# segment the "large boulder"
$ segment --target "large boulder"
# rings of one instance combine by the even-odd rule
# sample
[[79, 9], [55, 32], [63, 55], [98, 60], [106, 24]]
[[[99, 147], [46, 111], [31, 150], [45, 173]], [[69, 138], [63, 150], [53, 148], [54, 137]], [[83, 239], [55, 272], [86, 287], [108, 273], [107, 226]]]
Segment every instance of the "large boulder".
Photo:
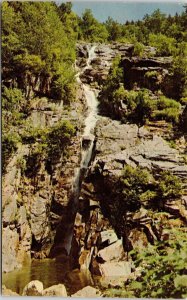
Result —
[[119, 262], [107, 262], [103, 264], [100, 264], [100, 271], [102, 276], [105, 277], [109, 277], [113, 278], [115, 277], [119, 277], [123, 276], [124, 277], [128, 277], [131, 273], [131, 262], [125, 261], [121, 261]]
[[54, 285], [48, 288], [43, 291], [43, 296], [56, 296], [67, 297], [67, 292], [65, 286], [62, 284], [57, 284], [59, 285]]
[[102, 296], [100, 291], [97, 289], [90, 286], [86, 286], [86, 287], [82, 289], [75, 293], [76, 294], [71, 295], [71, 297], [89, 298], [97, 298]]
[[43, 284], [42, 282], [37, 280], [34, 280], [30, 282], [24, 287], [23, 291], [22, 296], [42, 296], [43, 294]]
[[107, 244], [106, 243], [109, 245], [117, 241], [118, 239], [118, 238], [114, 230], [113, 229], [109, 229], [107, 230], [101, 231], [100, 235], [99, 242], [101, 245], [101, 247], [103, 243]]
[[98, 258], [101, 259], [106, 262], [115, 261], [113, 260], [119, 261], [123, 259], [125, 255], [123, 247], [122, 242], [123, 241], [119, 240], [118, 241], [112, 244], [107, 247], [106, 247], [98, 252]]

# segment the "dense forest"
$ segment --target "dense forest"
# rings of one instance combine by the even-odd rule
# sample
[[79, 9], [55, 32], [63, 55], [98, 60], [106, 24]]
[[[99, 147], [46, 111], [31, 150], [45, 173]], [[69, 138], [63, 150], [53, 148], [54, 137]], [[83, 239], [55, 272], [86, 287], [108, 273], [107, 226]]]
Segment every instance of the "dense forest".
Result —
[[[46, 104], [49, 111], [55, 110], [57, 105], [63, 104], [61, 114], [68, 114], [77, 103], [78, 84], [76, 79], [77, 73], [75, 66], [77, 57], [77, 44], [110, 45], [127, 45], [131, 48], [130, 58], [141, 59], [159, 60], [162, 64], [162, 56], [170, 60], [164, 86], [160, 88], [161, 76], [160, 69], [144, 72], [144, 82], [156, 82], [153, 90], [148, 86], [138, 87], [136, 82], [132, 88], [125, 79], [124, 71], [126, 67], [122, 57], [116, 56], [113, 61], [106, 79], [99, 81], [95, 86], [99, 91], [99, 113], [123, 124], [136, 124], [139, 129], [143, 126], [158, 122], [165, 122], [168, 129], [172, 134], [167, 135], [166, 141], [171, 147], [180, 151], [176, 140], [187, 133], [187, 117], [185, 116], [187, 100], [187, 8], [185, 5], [183, 13], [172, 16], [164, 14], [158, 8], [150, 15], [145, 15], [143, 19], [138, 21], [127, 21], [123, 24], [117, 22], [110, 17], [103, 23], [97, 21], [90, 10], [86, 9], [81, 17], [73, 13], [71, 2], [63, 3], [58, 5], [54, 2], [3, 1], [2, 6], [2, 149], [3, 175], [7, 175], [7, 168], [15, 154], [22, 150], [22, 146], [28, 146], [30, 153], [17, 159], [16, 164], [21, 170], [21, 176], [26, 177], [25, 185], [33, 184], [34, 188], [33, 193], [37, 192], [38, 187], [36, 181], [37, 175], [44, 161], [47, 172], [51, 175], [53, 167], [58, 157], [64, 156], [64, 166], [72, 155], [70, 148], [73, 140], [76, 136], [79, 125], [68, 118], [60, 119], [53, 125], [37, 126], [30, 121], [33, 110], [42, 110]], [[130, 279], [125, 282], [125, 287], [103, 288], [104, 296], [130, 297], [185, 298], [187, 294], [187, 273], [185, 267], [187, 260], [187, 242], [184, 229], [186, 222], [186, 215], [181, 213], [182, 219], [177, 229], [167, 228], [171, 233], [170, 239], [157, 237], [157, 242], [151, 244], [140, 252], [126, 244], [124, 248], [133, 261], [135, 268], [145, 266], [135, 280]], [[177, 200], [182, 196], [186, 178], [180, 178], [168, 170], [152, 172], [146, 168], [126, 166], [119, 180], [115, 185], [115, 193], [111, 192], [113, 201], [109, 203], [110, 213], [109, 220], [119, 236], [124, 238], [128, 227], [132, 229], [134, 225], [128, 223], [128, 213], [135, 212], [143, 208], [150, 209], [153, 227], [155, 215], [163, 212], [163, 223], [167, 218], [167, 214], [163, 208], [166, 202], [172, 199]], [[26, 192], [21, 190], [17, 202], [18, 207], [22, 206]], [[185, 150], [183, 150], [181, 164], [187, 159]], [[166, 86], [175, 86], [168, 92]], [[40, 243], [34, 241], [36, 249]], [[123, 103], [123, 111], [118, 109]], [[111, 186], [109, 181], [108, 189], [110, 192]], [[97, 164], [96, 171], [100, 172]]]

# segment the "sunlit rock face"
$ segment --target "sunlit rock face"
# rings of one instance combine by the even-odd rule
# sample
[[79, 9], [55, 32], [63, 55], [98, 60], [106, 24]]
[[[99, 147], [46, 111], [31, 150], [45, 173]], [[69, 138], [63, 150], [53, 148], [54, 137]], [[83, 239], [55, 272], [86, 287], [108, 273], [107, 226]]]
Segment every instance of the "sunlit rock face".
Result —
[[[139, 167], [146, 168], [152, 172], [158, 172], [166, 170], [170, 170], [184, 181], [187, 176], [187, 167], [183, 158], [176, 149], [171, 148], [167, 142], [162, 137], [150, 133], [146, 128], [142, 127], [138, 128], [136, 124], [123, 124], [105, 117], [100, 116], [95, 129], [96, 140], [94, 151], [94, 158], [90, 167], [87, 179], [83, 182], [79, 202], [79, 212], [77, 215], [74, 227], [74, 238], [78, 246], [80, 268], [89, 268], [93, 274], [111, 277], [113, 275], [108, 270], [121, 274], [127, 278], [133, 274], [133, 265], [128, 269], [125, 264], [127, 261], [127, 250], [137, 247], [143, 249], [148, 243], [152, 243], [156, 240], [164, 238], [164, 233], [161, 232], [158, 224], [162, 221], [160, 216], [156, 217], [156, 223], [154, 223], [150, 213], [149, 207], [139, 207], [128, 212], [126, 216], [128, 225], [126, 235], [121, 238], [118, 234], [118, 227], [119, 223], [113, 219], [113, 214], [114, 204], [118, 196], [117, 191], [119, 179], [123, 173], [123, 168], [128, 165], [134, 168]], [[163, 210], [171, 214], [171, 219], [177, 217], [183, 219], [185, 207], [184, 201], [181, 199], [169, 204], [169, 201], [164, 204]], [[110, 284], [114, 284], [115, 280], [110, 277]], [[112, 225], [115, 230], [113, 232]]]
[[[154, 213], [154, 223], [150, 207], [133, 207], [126, 215], [127, 225], [125, 235], [121, 236], [119, 220], [114, 219], [113, 209], [117, 192], [117, 184], [125, 166], [146, 168], [151, 172], [170, 170], [184, 181], [187, 176], [187, 169], [184, 159], [176, 149], [171, 148], [158, 131], [158, 126], [152, 131], [147, 128], [138, 126], [134, 124], [121, 124], [121, 120], [126, 109], [123, 103], [114, 105], [110, 102], [107, 108], [107, 118], [99, 115], [97, 96], [101, 87], [106, 81], [114, 57], [121, 55], [121, 65], [124, 69], [124, 87], [133, 88], [136, 81], [136, 88], [147, 87], [150, 91], [151, 98], [157, 89], [162, 89], [167, 96], [172, 92], [172, 86], [163, 83], [171, 79], [168, 70], [172, 60], [165, 58], [153, 59], [132, 57], [134, 46], [118, 44], [108, 45], [84, 44], [77, 44], [77, 81], [78, 85], [77, 100], [68, 112], [63, 109], [63, 102], [58, 107], [57, 112], [50, 112], [46, 103], [32, 108], [31, 121], [44, 127], [48, 124], [52, 125], [62, 117], [62, 111], [64, 120], [70, 119], [76, 127], [77, 133], [69, 146], [71, 155], [67, 158], [63, 157], [53, 157], [52, 163], [41, 161], [36, 178], [31, 180], [26, 176], [21, 179], [21, 170], [16, 165], [17, 155], [10, 164], [4, 183], [6, 193], [4, 200], [3, 213], [4, 235], [9, 246], [9, 252], [3, 247], [3, 270], [7, 272], [22, 266], [24, 257], [43, 258], [47, 257], [56, 258], [63, 262], [69, 262], [73, 268], [79, 268], [81, 272], [90, 271], [92, 274], [102, 276], [102, 284], [107, 287], [123, 283], [134, 275], [134, 267], [128, 256], [128, 252], [136, 247], [143, 249], [150, 243], [167, 238], [167, 232], [161, 230], [159, 224], [174, 226], [176, 217], [180, 227], [186, 219], [186, 198], [165, 202], [162, 208], [168, 215], [167, 217]], [[77, 293], [81, 297], [90, 295], [94, 297], [98, 296], [97, 291], [89, 289]], [[54, 293], [60, 294], [60, 288], [46, 290], [46, 295]], [[24, 188], [24, 196], [21, 204], [19, 197], [20, 187]], [[28, 157], [28, 151], [27, 147], [22, 150], [22, 156]], [[183, 113], [183, 124], [186, 124], [186, 109]], [[113, 120], [108, 117], [114, 116], [118, 120]]]

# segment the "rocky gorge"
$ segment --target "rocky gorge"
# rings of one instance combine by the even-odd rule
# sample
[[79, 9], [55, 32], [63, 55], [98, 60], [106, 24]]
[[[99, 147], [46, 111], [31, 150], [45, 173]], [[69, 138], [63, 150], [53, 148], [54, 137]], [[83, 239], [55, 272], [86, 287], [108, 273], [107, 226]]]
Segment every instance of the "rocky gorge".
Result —
[[[69, 269], [77, 269], [84, 273], [89, 271], [96, 280], [91, 279], [92, 285], [96, 284], [100, 287], [117, 286], [123, 285], [125, 281], [136, 278], [139, 274], [128, 254], [130, 250], [136, 248], [140, 250], [157, 241], [168, 239], [168, 228], [183, 227], [187, 221], [187, 167], [185, 159], [186, 152], [185, 145], [186, 134], [181, 134], [178, 140], [179, 148], [173, 149], [165, 138], [168, 133], [167, 123], [161, 122], [161, 128], [152, 130], [153, 124], [140, 125], [120, 122], [126, 108], [123, 102], [115, 104], [107, 102], [108, 115], [99, 111], [97, 97], [101, 88], [106, 82], [114, 57], [120, 56], [125, 81], [120, 83], [129, 89], [144, 87], [150, 89], [151, 93], [160, 90], [167, 96], [175, 97], [174, 81], [169, 72], [170, 58], [138, 58], [133, 56], [133, 44], [127, 45], [116, 43], [110, 45], [81, 43], [77, 45], [77, 97], [69, 111], [65, 111], [63, 103], [59, 103], [52, 107], [49, 101], [44, 100], [34, 104], [31, 116], [29, 121], [42, 127], [56, 122], [60, 119], [69, 120], [77, 127], [76, 135], [69, 146], [70, 156], [54, 158], [50, 164], [42, 158], [34, 176], [30, 176], [29, 170], [35, 167], [34, 162], [29, 156], [29, 145], [21, 145], [8, 165], [3, 181], [3, 239], [7, 241], [3, 245], [3, 272], [8, 273], [16, 269], [23, 267], [26, 262], [32, 259], [55, 259], [68, 265]], [[181, 179], [184, 192], [180, 198], [154, 204], [148, 201], [143, 202], [137, 207], [130, 207], [125, 217], [125, 229], [121, 228], [123, 221], [120, 216], [116, 217], [115, 205], [119, 200], [119, 182], [126, 165], [135, 168], [145, 168], [155, 174], [164, 171], [170, 171]], [[22, 176], [22, 164], [23, 158], [26, 162], [27, 170], [26, 175]], [[51, 295], [49, 290], [42, 287], [40, 295]], [[152, 76], [144, 76], [148, 72], [154, 72]], [[68, 295], [75, 296], [78, 289]], [[98, 295], [96, 291], [92, 291], [94, 296]], [[147, 52], [155, 50], [147, 48]]]

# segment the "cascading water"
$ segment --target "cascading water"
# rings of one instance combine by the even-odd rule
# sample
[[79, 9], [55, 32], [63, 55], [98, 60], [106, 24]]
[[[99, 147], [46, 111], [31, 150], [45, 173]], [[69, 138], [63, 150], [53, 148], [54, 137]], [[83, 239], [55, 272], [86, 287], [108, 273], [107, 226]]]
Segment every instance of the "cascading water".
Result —
[[80, 194], [81, 179], [82, 175], [88, 167], [91, 159], [94, 143], [94, 129], [97, 121], [98, 113], [98, 103], [95, 91], [88, 85], [81, 82], [80, 75], [84, 73], [86, 69], [90, 68], [92, 60], [95, 58], [95, 50], [96, 46], [92, 46], [88, 51], [88, 55], [89, 54], [86, 66], [82, 71], [77, 74], [76, 78], [78, 83], [82, 84], [84, 91], [87, 103], [88, 109], [88, 115], [85, 120], [85, 126], [82, 138], [82, 146], [85, 139], [90, 143], [87, 147], [82, 147], [81, 160], [80, 167], [75, 170], [74, 182], [72, 186], [72, 192], [73, 198], [71, 210], [71, 219], [69, 223], [66, 228], [66, 236], [64, 240], [64, 248], [66, 249], [68, 256], [70, 253], [73, 234], [74, 222], [78, 206], [79, 192]]

